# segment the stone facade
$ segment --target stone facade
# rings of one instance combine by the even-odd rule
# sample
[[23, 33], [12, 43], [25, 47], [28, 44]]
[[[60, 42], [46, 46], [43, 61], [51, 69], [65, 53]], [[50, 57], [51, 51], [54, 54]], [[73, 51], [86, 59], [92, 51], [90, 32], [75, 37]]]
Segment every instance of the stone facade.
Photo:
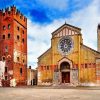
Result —
[[27, 67], [27, 85], [37, 85], [37, 70], [33, 69], [32, 70], [30, 65], [28, 69]]
[[[83, 83], [91, 83], [96, 84], [96, 83], [100, 84], [100, 73], [98, 72], [100, 69], [100, 55], [99, 51], [97, 51], [83, 44], [82, 34], [81, 33], [81, 29], [79, 28], [65, 23], [65, 24], [52, 33], [51, 46], [49, 49], [38, 58], [38, 85], [43, 85], [49, 83], [47, 84], [52, 84], [56, 83], [57, 84], [61, 84], [65, 83], [66, 84], [70, 84], [77, 85]], [[68, 37], [71, 38], [72, 42], [68, 39], [67, 39]], [[62, 54], [59, 49], [59, 48], [59, 46], [62, 51]], [[63, 39], [63, 38], [66, 40], [62, 40]], [[64, 42], [62, 41], [65, 41], [65, 44]], [[60, 43], [61, 40], [62, 42]], [[99, 40], [98, 42], [100, 42]], [[58, 45], [60, 44], [60, 46]], [[69, 46], [69, 50], [68, 48]]]
[[6, 85], [6, 82], [10, 83], [8, 82], [12, 79], [15, 79], [18, 86], [19, 85], [24, 85], [28, 82], [26, 82], [27, 78], [27, 18], [21, 14], [19, 10], [17, 10], [15, 6], [14, 6], [1, 10], [0, 11], [0, 60], [2, 60], [6, 62], [6, 67], [5, 78], [4, 80]]
[[5, 66], [5, 62], [1, 61], [0, 62], [0, 86], [2, 86], [2, 81], [4, 78]]

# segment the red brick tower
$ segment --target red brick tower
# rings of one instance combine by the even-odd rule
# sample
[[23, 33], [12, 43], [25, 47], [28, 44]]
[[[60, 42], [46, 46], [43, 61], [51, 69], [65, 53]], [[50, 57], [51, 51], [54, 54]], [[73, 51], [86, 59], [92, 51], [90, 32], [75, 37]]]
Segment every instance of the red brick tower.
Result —
[[21, 14], [19, 10], [17, 10], [15, 6], [13, 6], [8, 8], [7, 8], [3, 10], [0, 10], [0, 60], [2, 60], [6, 62], [5, 71], [5, 77], [4, 81], [6, 85], [10, 83], [8, 82], [12, 79], [16, 79], [17, 85], [25, 85], [27, 80], [27, 18]]

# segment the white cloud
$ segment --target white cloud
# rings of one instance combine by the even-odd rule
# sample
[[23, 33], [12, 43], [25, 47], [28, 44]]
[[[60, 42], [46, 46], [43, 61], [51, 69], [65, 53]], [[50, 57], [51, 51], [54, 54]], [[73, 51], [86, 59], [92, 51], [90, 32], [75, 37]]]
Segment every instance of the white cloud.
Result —
[[96, 49], [97, 37], [97, 26], [100, 21], [99, 7], [99, 0], [94, 0], [94, 2], [93, 2], [88, 6], [86, 8], [82, 9], [79, 11], [74, 12], [70, 18], [56, 20], [52, 23], [48, 25], [42, 26], [43, 25], [39, 25], [30, 21], [29, 19], [28, 22], [28, 36], [29, 36], [34, 39], [32, 40], [33, 39], [28, 39], [28, 60], [29, 62], [33, 62], [34, 63], [35, 61], [35, 66], [31, 66], [33, 67], [37, 67], [36, 63], [37, 61], [37, 57], [39, 56], [49, 48], [51, 44], [50, 45], [51, 41], [51, 33], [54, 31], [63, 24], [65, 23], [65, 19], [69, 25], [70, 24], [80, 27], [81, 29], [82, 27], [82, 31], [84, 43], [85, 44], [90, 47]]
[[71, 22], [78, 26], [82, 28], [82, 32], [84, 40], [84, 43], [89, 46], [95, 49], [96, 49], [96, 45], [93, 44], [96, 44], [97, 40], [97, 26], [100, 21], [100, 15], [98, 11], [99, 4], [98, 1], [100, 0], [95, 0], [91, 3], [92, 4], [87, 7], [77, 12], [73, 13], [72, 18], [70, 20]]
[[29, 61], [28, 65], [28, 67], [31, 63], [32, 67], [37, 67], [37, 63], [36, 65], [37, 61], [37, 58], [48, 49], [51, 45], [50, 43], [51, 43], [50, 39], [51, 41], [51, 33], [55, 30], [61, 25], [64, 23], [59, 24], [61, 23], [57, 21], [55, 21], [51, 24], [43, 26], [35, 23], [32, 23], [29, 19], [28, 21], [28, 38], [29, 36], [28, 41], [28, 63]]

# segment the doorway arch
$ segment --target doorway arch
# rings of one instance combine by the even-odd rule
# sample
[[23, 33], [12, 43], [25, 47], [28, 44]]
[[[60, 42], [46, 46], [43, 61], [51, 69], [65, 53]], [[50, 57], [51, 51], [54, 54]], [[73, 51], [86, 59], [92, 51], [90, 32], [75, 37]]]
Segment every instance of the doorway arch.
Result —
[[66, 57], [64, 57], [58, 61], [59, 77], [59, 82], [62, 83], [72, 83], [72, 67], [73, 69], [72, 65], [73, 67], [73, 62], [69, 59]]
[[61, 70], [66, 70], [70, 69], [70, 64], [67, 62], [65, 61], [61, 63], [60, 66], [60, 70], [63, 71]]
[[70, 64], [67, 62], [65, 61], [61, 63], [60, 66], [61, 77], [62, 83], [70, 83]]

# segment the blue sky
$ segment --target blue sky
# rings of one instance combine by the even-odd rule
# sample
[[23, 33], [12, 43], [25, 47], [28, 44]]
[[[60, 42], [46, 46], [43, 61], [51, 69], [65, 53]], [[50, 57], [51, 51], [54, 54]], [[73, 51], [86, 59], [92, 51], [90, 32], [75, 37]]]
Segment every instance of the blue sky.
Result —
[[2, 9], [9, 6], [14, 5], [28, 18], [28, 65], [32, 65], [32, 66], [34, 69], [37, 65], [37, 57], [41, 55], [46, 50], [50, 47], [51, 32], [52, 32], [66, 22], [69, 24], [71, 24], [79, 27], [82, 28], [82, 32], [84, 41], [84, 45], [85, 44], [95, 49], [96, 49], [97, 37], [97, 26], [100, 21], [100, 10], [99, 12], [100, 6], [100, 0], [0, 0], [0, 9]]
[[10, 5], [14, 5], [12, 4], [16, 5], [19, 10], [29, 18], [33, 21], [40, 24], [48, 24], [52, 22], [54, 20], [59, 18], [63, 18], [70, 17], [72, 13], [78, 10], [82, 9], [90, 4], [92, 0], [81, 0], [81, 3], [80, 0], [0, 0], [0, 7], [1, 9], [9, 6]]

